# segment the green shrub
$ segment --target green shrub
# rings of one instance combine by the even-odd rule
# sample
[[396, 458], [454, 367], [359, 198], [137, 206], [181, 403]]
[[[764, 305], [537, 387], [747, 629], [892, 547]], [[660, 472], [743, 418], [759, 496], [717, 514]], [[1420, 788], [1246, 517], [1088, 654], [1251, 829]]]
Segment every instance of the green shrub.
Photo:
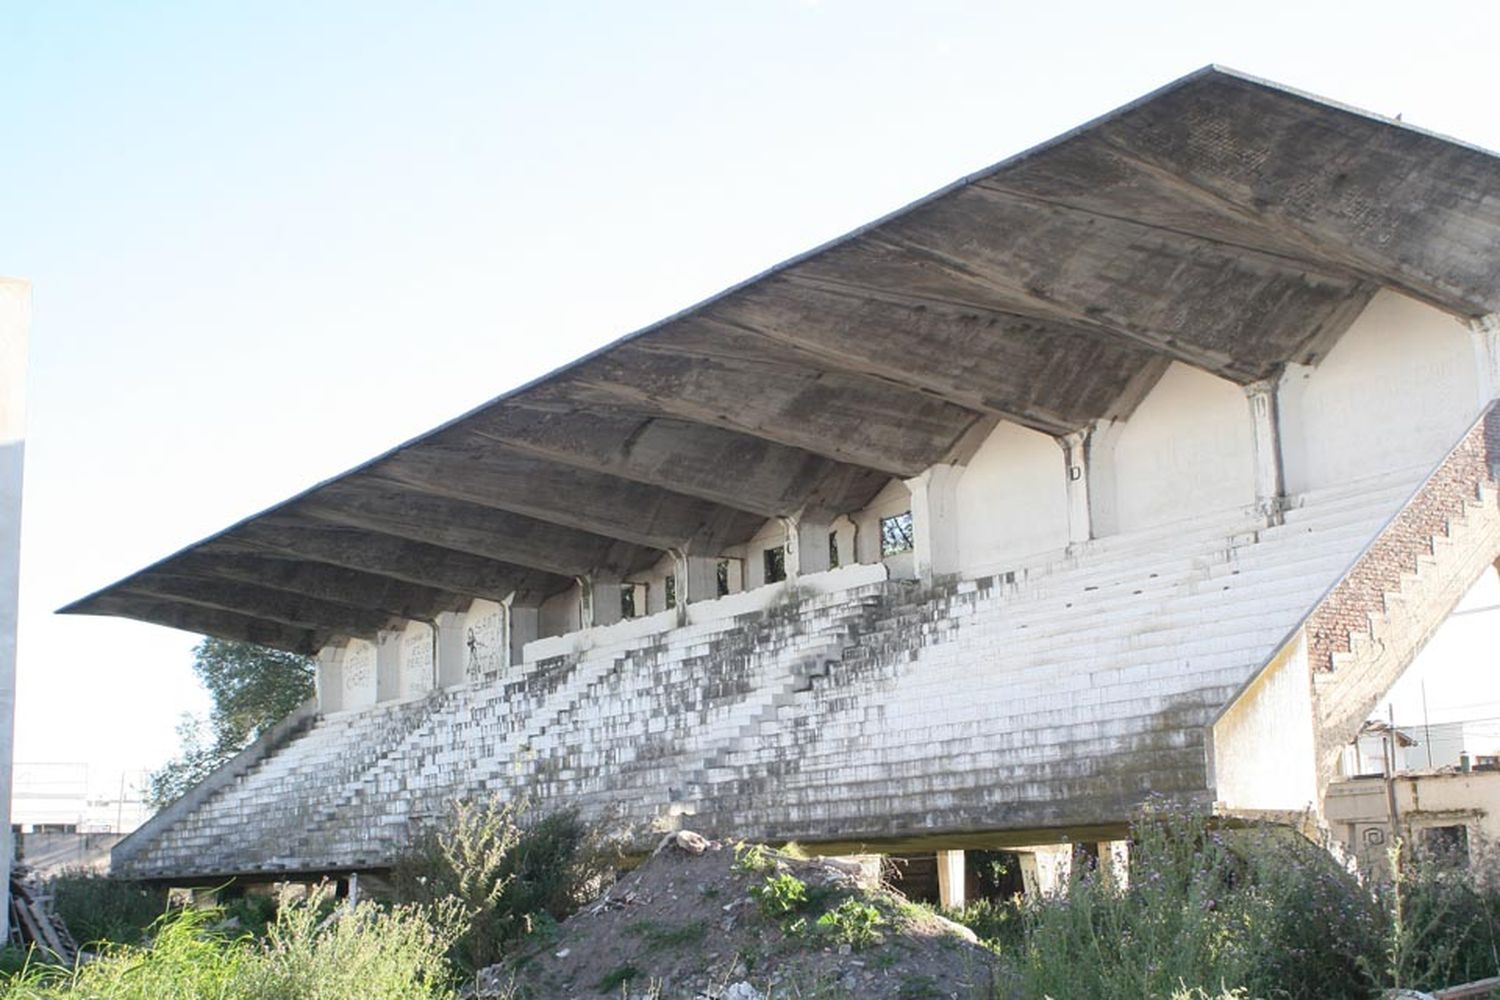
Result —
[[750, 893], [756, 900], [762, 913], [774, 919], [778, 919], [794, 914], [807, 903], [807, 886], [802, 880], [788, 873], [767, 876], [762, 884], [751, 888]]
[[343, 1000], [356, 996], [370, 1000], [451, 1000], [455, 996], [444, 954], [464, 927], [460, 910], [454, 903], [433, 908], [399, 907], [386, 911], [368, 903], [341, 910], [333, 920], [324, 919], [324, 893], [314, 893], [309, 899], [283, 905], [263, 942], [246, 935], [233, 939], [209, 929], [223, 915], [217, 910], [185, 910], [166, 916], [154, 927], [150, 946], [106, 944], [97, 959], [72, 970], [40, 968], [27, 969], [0, 986], [0, 1000], [269, 1000]]
[[115, 878], [86, 869], [68, 869], [48, 880], [55, 911], [77, 941], [85, 945], [102, 942], [125, 944], [139, 943], [145, 933], [167, 910], [166, 890], [152, 887], [144, 883]]
[[393, 868], [392, 881], [398, 901], [432, 904], [451, 896], [462, 903], [471, 927], [455, 944], [451, 958], [460, 967], [473, 972], [494, 964], [521, 940], [555, 925], [601, 889], [612, 868], [612, 856], [572, 809], [533, 818], [523, 807], [493, 801], [456, 803], [443, 824], [421, 836]]
[[879, 910], [875, 906], [861, 902], [853, 897], [848, 897], [836, 907], [820, 915], [815, 925], [819, 933], [828, 937], [836, 944], [847, 944], [858, 951], [875, 943], [879, 938], [878, 930], [885, 922]]

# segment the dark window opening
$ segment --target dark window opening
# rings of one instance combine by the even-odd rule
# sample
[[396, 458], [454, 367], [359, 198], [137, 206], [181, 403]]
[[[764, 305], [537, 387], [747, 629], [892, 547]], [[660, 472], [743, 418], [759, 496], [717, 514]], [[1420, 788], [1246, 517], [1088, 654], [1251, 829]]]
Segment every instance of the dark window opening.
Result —
[[914, 548], [914, 531], [911, 511], [880, 519], [881, 547], [882, 558], [910, 551]]
[[676, 579], [675, 575], [670, 575], [664, 578], [664, 596], [665, 608], [669, 610], [675, 608], [677, 603], [676, 592]]
[[828, 559], [830, 568], [838, 568], [840, 565], [840, 557], [837, 534], [837, 531], [831, 531], [828, 536]]
[[716, 567], [716, 588], [717, 596], [722, 597], [730, 594], [730, 567], [728, 559], [720, 559]]
[[764, 582], [768, 584], [784, 580], [786, 576], [785, 546], [779, 546], [774, 548], [764, 550], [763, 554], [764, 576]]
[[636, 617], [637, 613], [636, 603], [636, 584], [626, 584], [622, 586], [620, 597], [620, 609], [622, 618], [629, 619]]
[[1466, 826], [1462, 824], [1427, 828], [1421, 831], [1421, 841], [1424, 851], [1435, 860], [1458, 867], [1467, 866], [1469, 859], [1468, 831]]

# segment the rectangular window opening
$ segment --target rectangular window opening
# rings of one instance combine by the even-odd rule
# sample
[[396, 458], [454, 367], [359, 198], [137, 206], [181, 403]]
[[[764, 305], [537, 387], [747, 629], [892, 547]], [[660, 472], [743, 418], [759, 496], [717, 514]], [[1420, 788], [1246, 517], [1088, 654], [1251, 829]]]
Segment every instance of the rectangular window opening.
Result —
[[896, 515], [880, 519], [881, 556], [886, 557], [910, 551], [914, 548], [914, 531], [911, 511], [907, 511]]
[[673, 609], [677, 606], [676, 585], [676, 579], [675, 575], [669, 575], [664, 578], [663, 584], [664, 586], [664, 594], [665, 608], [669, 610]]
[[836, 531], [830, 531], [828, 537], [828, 559], [830, 568], [837, 568], [841, 565], [837, 533]]
[[716, 566], [716, 592], [719, 597], [727, 596], [730, 592], [730, 567], [728, 559], [720, 559]]
[[783, 581], [786, 577], [786, 554], [785, 545], [763, 550], [764, 582], [768, 584]]
[[620, 610], [622, 619], [631, 619], [637, 617], [637, 602], [636, 595], [638, 584], [627, 583], [621, 586], [620, 597]]

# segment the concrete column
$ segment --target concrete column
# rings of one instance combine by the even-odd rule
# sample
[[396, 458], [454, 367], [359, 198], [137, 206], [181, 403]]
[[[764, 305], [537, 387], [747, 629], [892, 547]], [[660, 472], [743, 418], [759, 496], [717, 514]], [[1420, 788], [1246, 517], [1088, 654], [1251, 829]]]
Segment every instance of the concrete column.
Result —
[[463, 684], [467, 679], [467, 653], [465, 630], [465, 615], [454, 612], [445, 612], [438, 615], [435, 622], [435, 686], [439, 688], [450, 688]]
[[938, 851], [936, 855], [939, 893], [941, 907], [949, 909], [962, 909], [966, 901], [966, 883], [965, 852], [960, 849], [950, 851]]
[[827, 571], [830, 567], [828, 537], [831, 530], [831, 517], [805, 513], [781, 519], [787, 530], [786, 555], [786, 569], [789, 580], [798, 576]]
[[677, 622], [679, 626], [687, 624], [687, 605], [717, 599], [717, 559], [711, 556], [697, 555], [684, 550], [671, 550], [675, 578]]
[[0, 278], [0, 942], [9, 938], [9, 878], [14, 845], [11, 827], [11, 814], [21, 502], [25, 423], [25, 385], [31, 304], [31, 283], [20, 279]]
[[520, 666], [524, 661], [523, 649], [526, 644], [538, 638], [540, 625], [540, 610], [538, 605], [517, 603], [514, 597], [503, 603], [503, 614], [505, 638], [504, 642], [507, 653], [506, 667]]
[[1475, 352], [1478, 402], [1481, 408], [1500, 395], [1500, 316], [1489, 314], [1467, 322]]
[[1256, 505], [1269, 516], [1280, 517], [1285, 487], [1277, 401], [1277, 381], [1269, 379], [1255, 382], [1243, 387], [1249, 403], [1252, 426], [1252, 440], [1255, 468]]
[[343, 707], [343, 686], [342, 651], [332, 646], [325, 646], [318, 652], [315, 676], [316, 695], [319, 711], [326, 714], [338, 711]]
[[910, 491], [914, 538], [914, 559], [918, 578], [929, 585], [935, 579], [958, 572], [960, 562], [956, 500], [956, 486], [964, 470], [962, 466], [948, 465], [934, 465], [917, 476], [904, 481]]
[[613, 624], [621, 620], [621, 581], [619, 577], [600, 573], [581, 578], [582, 628], [588, 628]]
[[[1115, 464], [1115, 448], [1125, 422], [1113, 420], [1096, 421], [1089, 430], [1084, 446], [1084, 491], [1087, 497], [1088, 521], [1091, 537], [1097, 538], [1116, 533], [1118, 528], [1117, 478]], [[1073, 490], [1071, 478], [1069, 482], [1070, 520], [1070, 539], [1074, 522], [1071, 512]]]
[[1087, 454], [1087, 435], [1083, 432], [1074, 432], [1057, 438], [1064, 453], [1069, 534], [1069, 544], [1077, 544], [1089, 541], [1093, 537], [1092, 516], [1089, 494], [1089, 482]]

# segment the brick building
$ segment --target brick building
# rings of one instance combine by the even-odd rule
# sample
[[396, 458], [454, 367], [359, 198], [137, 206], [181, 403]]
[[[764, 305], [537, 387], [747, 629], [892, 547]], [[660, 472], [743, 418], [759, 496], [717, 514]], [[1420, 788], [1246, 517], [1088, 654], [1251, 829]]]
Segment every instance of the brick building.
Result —
[[1500, 554], [1500, 420], [1491, 409], [1500, 383], [1500, 159], [1404, 125], [1211, 67], [954, 185], [519, 389], [70, 606], [69, 612], [121, 615], [318, 655], [318, 701], [119, 846], [117, 870], [177, 880], [378, 870], [455, 796], [522, 791], [608, 819], [642, 844], [664, 827], [889, 852], [935, 852], [951, 899], [966, 850], [1023, 850], [1034, 863], [1056, 844], [1111, 841], [1151, 795], [1209, 814], [1279, 817], [1319, 809], [1343, 748], [1468, 585]]

